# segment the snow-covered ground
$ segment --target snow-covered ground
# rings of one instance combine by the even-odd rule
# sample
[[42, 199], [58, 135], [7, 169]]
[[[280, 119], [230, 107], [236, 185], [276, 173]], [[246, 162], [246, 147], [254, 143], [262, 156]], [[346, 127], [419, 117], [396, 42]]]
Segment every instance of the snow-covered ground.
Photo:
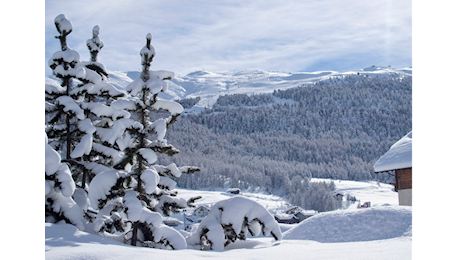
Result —
[[[371, 206], [380, 206], [384, 205], [397, 206], [398, 204], [398, 193], [394, 191], [394, 186], [390, 184], [380, 183], [373, 181], [362, 181], [362, 182], [342, 180], [331, 180], [327, 180], [328, 181], [334, 181], [336, 188], [336, 193], [340, 193], [344, 195], [350, 194], [351, 196], [355, 196], [357, 200], [359, 200], [362, 205], [365, 202], [371, 202]], [[357, 207], [357, 203], [350, 205], [348, 209], [353, 209]], [[312, 181], [323, 181], [326, 179], [321, 179], [313, 178]], [[344, 203], [345, 206], [345, 200]]]
[[408, 206], [383, 206], [381, 207], [374, 207], [363, 209], [356, 209], [344, 211], [340, 210], [318, 214], [303, 221], [293, 228], [283, 233], [283, 239], [296, 240], [309, 240], [326, 243], [369, 241], [381, 240], [400, 237], [412, 236], [412, 207]]
[[[216, 191], [206, 191], [198, 190], [184, 189], [178, 188], [178, 197], [186, 199], [197, 196], [201, 196], [204, 198], [197, 200], [195, 204], [198, 206], [201, 205], [213, 205], [219, 201], [227, 199], [236, 196], [233, 194], [228, 193], [223, 189], [219, 189]], [[257, 202], [266, 208], [269, 212], [273, 213], [277, 209], [286, 207], [289, 204], [286, 200], [278, 196], [266, 194], [267, 193], [256, 193], [252, 192], [242, 191], [241, 195], [251, 199]]]
[[[375, 259], [411, 259], [412, 253], [412, 207], [403, 207], [397, 206], [397, 193], [393, 191], [391, 185], [372, 182], [364, 182], [329, 180], [334, 181], [337, 187], [337, 191], [354, 196], [362, 202], [367, 201], [371, 202], [372, 207], [367, 209], [358, 209], [353, 205], [343, 210], [321, 213], [298, 224], [292, 225], [284, 224], [280, 225], [284, 240], [276, 241], [271, 237], [265, 237], [261, 236], [237, 242], [226, 247], [223, 252], [194, 250], [190, 249], [174, 251], [145, 248], [137, 248], [122, 244], [110, 239], [80, 231], [73, 226], [66, 224], [45, 224], [45, 255], [47, 259], [149, 259], [153, 257], [161, 259], [199, 259], [203, 258], [222, 259]], [[234, 196], [244, 196], [256, 201], [272, 213], [287, 207], [286, 200], [273, 195], [244, 191], [239, 195], [228, 194], [224, 190], [214, 191], [206, 191], [182, 189], [178, 189], [180, 197], [188, 198], [199, 195], [204, 197], [195, 204], [202, 204], [209, 205]], [[313, 179], [318, 181], [323, 179]]]
[[74, 226], [66, 224], [59, 225], [53, 224], [45, 224], [45, 255], [47, 260], [78, 259], [93, 260], [110, 259], [134, 259], [138, 260], [149, 259], [186, 259], [190, 260], [199, 259], [294, 259], [376, 259], [411, 259], [412, 252], [411, 247], [412, 241], [411, 236], [406, 236], [390, 239], [361, 242], [329, 243], [321, 243], [309, 240], [283, 240], [275, 243], [273, 238], [255, 238], [244, 241], [237, 241], [222, 252], [193, 250], [189, 249], [176, 251], [134, 247], [116, 242], [110, 239], [101, 237], [77, 230]]

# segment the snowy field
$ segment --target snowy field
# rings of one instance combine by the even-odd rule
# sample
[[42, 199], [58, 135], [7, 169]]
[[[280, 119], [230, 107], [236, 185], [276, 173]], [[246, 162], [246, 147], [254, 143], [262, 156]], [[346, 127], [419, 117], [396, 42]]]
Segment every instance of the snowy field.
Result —
[[[372, 182], [338, 181], [334, 180], [338, 191], [355, 196], [362, 203], [370, 200], [372, 207], [367, 209], [356, 209], [356, 203], [343, 210], [321, 213], [295, 225], [282, 224], [283, 240], [277, 242], [271, 237], [265, 237], [261, 236], [237, 242], [226, 247], [223, 252], [213, 251], [201, 251], [189, 249], [175, 251], [133, 247], [119, 243], [113, 240], [78, 230], [73, 226], [66, 224], [51, 224], [45, 223], [45, 259], [149, 259], [153, 257], [162, 259], [200, 259], [204, 258], [219, 259], [412, 259], [412, 207], [403, 207], [397, 206], [397, 194], [392, 189], [391, 185]], [[238, 195], [227, 194], [224, 190], [216, 191], [202, 191], [178, 189], [179, 196], [186, 198], [199, 195], [204, 197], [195, 204], [202, 204], [209, 205]], [[286, 200], [272, 195], [243, 191], [241, 195], [256, 201], [272, 213], [287, 207]]]
[[[385, 205], [398, 206], [398, 196], [397, 192], [394, 192], [394, 186], [390, 184], [380, 183], [373, 181], [367, 181], [359, 182], [355, 181], [339, 180], [327, 180], [335, 182], [336, 188], [336, 193], [341, 193], [345, 196], [349, 194], [356, 197], [357, 200], [360, 200], [361, 204], [365, 202], [371, 202], [371, 206], [380, 206]], [[324, 181], [324, 179], [319, 179], [313, 178], [312, 181]]]
[[[341, 193], [345, 196], [348, 194], [355, 197], [361, 204], [365, 202], [371, 202], [371, 206], [380, 206], [385, 205], [394, 206], [398, 206], [398, 194], [393, 189], [393, 185], [382, 183], [378, 183], [375, 181], [366, 181], [360, 182], [356, 181], [338, 180], [312, 178], [311, 182], [328, 181], [334, 181], [336, 188], [336, 193]], [[178, 188], [178, 196], [187, 199], [196, 196], [202, 196], [203, 198], [197, 201], [195, 205], [209, 205], [230, 198], [235, 195], [226, 193], [224, 189], [218, 189], [215, 191], [207, 191], [184, 189]], [[285, 209], [289, 204], [286, 199], [281, 198], [278, 196], [248, 191], [242, 191], [242, 195], [251, 199], [257, 202], [266, 208], [270, 213], [274, 213], [279, 210]], [[345, 210], [357, 208], [358, 201], [356, 203], [349, 205]], [[344, 200], [344, 206], [346, 204]]]
[[[215, 191], [207, 191], [184, 189], [178, 188], [178, 196], [185, 199], [196, 196], [202, 196], [203, 198], [195, 202], [196, 206], [202, 205], [206, 205], [208, 206], [214, 204], [219, 201], [228, 199], [236, 195], [228, 193], [223, 189]], [[256, 193], [252, 192], [242, 191], [242, 195], [253, 200], [257, 202], [263, 206], [271, 213], [278, 209], [286, 207], [289, 203], [284, 199], [274, 195], [270, 195], [262, 193]]]

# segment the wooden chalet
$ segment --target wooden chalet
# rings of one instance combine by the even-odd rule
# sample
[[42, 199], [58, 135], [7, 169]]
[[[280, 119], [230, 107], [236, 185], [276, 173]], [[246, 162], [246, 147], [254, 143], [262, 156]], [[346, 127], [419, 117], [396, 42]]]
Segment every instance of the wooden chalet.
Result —
[[398, 194], [399, 205], [403, 205], [412, 206], [412, 131], [391, 146], [389, 150], [375, 163], [374, 168], [375, 173], [389, 172], [390, 174], [394, 171], [395, 182], [390, 184], [395, 185], [395, 190]]

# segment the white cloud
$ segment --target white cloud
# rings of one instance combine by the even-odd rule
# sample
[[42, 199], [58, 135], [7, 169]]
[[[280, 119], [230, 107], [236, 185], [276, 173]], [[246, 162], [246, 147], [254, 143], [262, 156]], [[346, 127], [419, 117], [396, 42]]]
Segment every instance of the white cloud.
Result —
[[139, 51], [145, 43], [145, 35], [150, 31], [153, 36], [152, 42], [158, 52], [151, 69], [167, 69], [183, 74], [203, 67], [208, 70], [230, 70], [251, 69], [297, 71], [308, 69], [315, 70], [315, 64], [331, 65], [330, 69], [337, 70], [346, 69], [354, 55], [353, 66], [367, 66], [375, 64], [402, 66], [411, 64], [411, 0], [397, 1], [343, 1], [337, 0], [309, 1], [163, 1], [52, 1], [46, 0], [46, 59], [59, 49], [58, 42], [55, 38], [54, 17], [63, 12], [74, 23], [74, 31], [69, 37], [69, 46], [80, 53], [82, 59], [90, 59], [85, 45], [86, 39], [91, 38], [91, 29], [97, 23], [101, 28], [100, 38], [106, 43], [100, 54], [99, 60], [112, 70], [140, 70]]

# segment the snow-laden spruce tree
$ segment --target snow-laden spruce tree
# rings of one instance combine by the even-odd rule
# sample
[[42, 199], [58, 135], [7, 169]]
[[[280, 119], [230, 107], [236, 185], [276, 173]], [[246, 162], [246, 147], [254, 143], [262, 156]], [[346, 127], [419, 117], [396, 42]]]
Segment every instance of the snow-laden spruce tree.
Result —
[[85, 180], [89, 183], [92, 178], [97, 174], [103, 171], [111, 169], [114, 163], [121, 158], [121, 152], [116, 145], [107, 141], [110, 137], [111, 128], [116, 120], [130, 117], [129, 112], [111, 107], [110, 104], [117, 99], [125, 96], [125, 93], [119, 90], [106, 81], [109, 75], [104, 65], [97, 61], [97, 56], [102, 47], [104, 46], [99, 37], [99, 26], [96, 25], [93, 29], [93, 37], [87, 40], [87, 44], [91, 57], [91, 61], [82, 62], [87, 69], [92, 70], [99, 74], [102, 80], [99, 83], [95, 84], [84, 93], [84, 102], [81, 104], [86, 117], [90, 119], [96, 130], [93, 135], [93, 143], [91, 151], [89, 155], [83, 155], [82, 170], [84, 173], [81, 183], [83, 188], [85, 188]]
[[[89, 155], [92, 148], [93, 138], [93, 133], [97, 130], [92, 123], [91, 119], [87, 118], [87, 112], [85, 112], [85, 95], [101, 82], [101, 77], [95, 72], [86, 68], [80, 61], [80, 57], [78, 53], [67, 46], [67, 37], [73, 30], [72, 23], [62, 14], [55, 17], [55, 24], [60, 36], [55, 36], [60, 40], [61, 46], [61, 50], [54, 53], [48, 64], [53, 71], [53, 75], [57, 78], [61, 80], [61, 86], [46, 85], [45, 92], [45, 120], [46, 132], [49, 139], [49, 144], [62, 155], [64, 162], [68, 163], [71, 167], [74, 180], [82, 180], [81, 161], [83, 155]], [[84, 186], [86, 181], [80, 182], [79, 186]]]
[[100, 75], [104, 77], [109, 77], [109, 75], [104, 65], [98, 62], [97, 59], [98, 54], [103, 47], [104, 47], [104, 42], [100, 39], [99, 35], [100, 27], [97, 25], [93, 27], [92, 32], [93, 35], [92, 38], [87, 40], [86, 44], [90, 52], [90, 62], [86, 62], [84, 63], [86, 67], [95, 71]]
[[96, 25], [93, 29], [93, 37], [87, 40], [87, 44], [91, 57], [91, 61], [81, 61], [87, 70], [91, 70], [99, 74], [102, 80], [98, 83], [94, 84], [84, 92], [84, 101], [81, 105], [86, 117], [90, 119], [92, 124], [96, 129], [93, 135], [93, 141], [92, 148], [89, 154], [84, 154], [80, 161], [75, 161], [73, 164], [74, 171], [82, 172], [78, 181], [80, 187], [75, 190], [74, 198], [82, 209], [87, 220], [92, 221], [91, 214], [87, 214], [87, 183], [90, 183], [94, 176], [106, 170], [110, 170], [114, 163], [120, 159], [122, 153], [116, 144], [107, 142], [107, 133], [110, 133], [112, 127], [115, 121], [124, 118], [129, 118], [130, 114], [126, 111], [112, 108], [110, 105], [113, 101], [121, 97], [125, 96], [124, 92], [117, 89], [106, 81], [109, 75], [104, 65], [97, 61], [97, 55], [103, 46], [103, 42], [99, 39], [99, 26]]
[[129, 118], [129, 112], [111, 108], [109, 103], [125, 94], [106, 82], [108, 75], [104, 65], [96, 61], [98, 52], [103, 45], [98, 36], [98, 30], [93, 30], [93, 39], [97, 48], [97, 52], [90, 48], [92, 55], [92, 62], [81, 62], [78, 53], [70, 49], [67, 45], [67, 37], [73, 30], [72, 23], [62, 14], [55, 18], [56, 27], [60, 35], [56, 37], [61, 41], [61, 51], [54, 53], [49, 63], [55, 77], [61, 80], [61, 86], [46, 85], [45, 91], [46, 103], [46, 130], [52, 146], [61, 153], [64, 162], [70, 166], [72, 174], [77, 186], [73, 197], [83, 211], [85, 218], [91, 220], [90, 216], [87, 212], [87, 185], [96, 174], [109, 169], [120, 157], [121, 151], [104, 142], [100, 136], [108, 130], [118, 118]]
[[[166, 71], [150, 71], [150, 65], [155, 55], [155, 48], [150, 44], [152, 37], [150, 32], [147, 36], [147, 44], [140, 52], [143, 70], [140, 77], [126, 87], [129, 96], [113, 102], [111, 106], [115, 108], [124, 109], [131, 113], [130, 119], [117, 120], [111, 130], [107, 142], [116, 144], [124, 151], [124, 155], [113, 167], [117, 170], [106, 171], [96, 176], [91, 183], [89, 189], [89, 195], [91, 206], [100, 210], [94, 226], [95, 231], [105, 236], [110, 236], [126, 243], [137, 246], [180, 249], [186, 247], [185, 239], [180, 233], [162, 224], [162, 215], [169, 216], [192, 204], [196, 197], [187, 201], [176, 197], [177, 193], [174, 189], [177, 184], [169, 177], [179, 177], [184, 173], [192, 173], [200, 169], [191, 166], [177, 167], [174, 163], [167, 166], [156, 165], [157, 153], [164, 153], [171, 156], [180, 152], [165, 140], [166, 130], [183, 111], [183, 107], [175, 101], [158, 100], [158, 92], [168, 90], [165, 80], [174, 78], [174, 73]], [[168, 112], [169, 116], [151, 122], [150, 117], [160, 110]], [[122, 232], [119, 236], [111, 236], [115, 231]]]
[[47, 136], [45, 134], [45, 222], [55, 223], [60, 221], [64, 221], [70, 224], [77, 226], [80, 230], [84, 229], [82, 221], [82, 211], [72, 198], [75, 188], [75, 184], [72, 178], [71, 173], [68, 167], [65, 163], [61, 163], [61, 158], [58, 152], [57, 152], [49, 145]]
[[199, 226], [186, 238], [187, 243], [191, 246], [197, 249], [206, 250], [212, 249], [221, 251], [226, 246], [237, 240], [246, 240], [248, 231], [253, 236], [258, 236], [261, 232], [266, 236], [271, 235], [277, 240], [282, 240], [282, 234], [278, 224], [272, 215], [260, 204], [247, 198], [240, 196], [235, 196], [233, 198], [221, 201], [215, 204], [208, 215], [201, 221]]
[[87, 40], [86, 44], [90, 53], [90, 61], [83, 61], [82, 64], [87, 68], [94, 71], [100, 75], [102, 79], [101, 83], [96, 85], [86, 93], [86, 98], [92, 101], [96, 100], [103, 101], [108, 105], [114, 100], [121, 97], [125, 95], [122, 91], [118, 90], [107, 82], [107, 78], [109, 78], [108, 71], [103, 63], [98, 62], [97, 57], [99, 53], [104, 46], [103, 41], [99, 38], [100, 27], [97, 25], [92, 28], [92, 38]]

